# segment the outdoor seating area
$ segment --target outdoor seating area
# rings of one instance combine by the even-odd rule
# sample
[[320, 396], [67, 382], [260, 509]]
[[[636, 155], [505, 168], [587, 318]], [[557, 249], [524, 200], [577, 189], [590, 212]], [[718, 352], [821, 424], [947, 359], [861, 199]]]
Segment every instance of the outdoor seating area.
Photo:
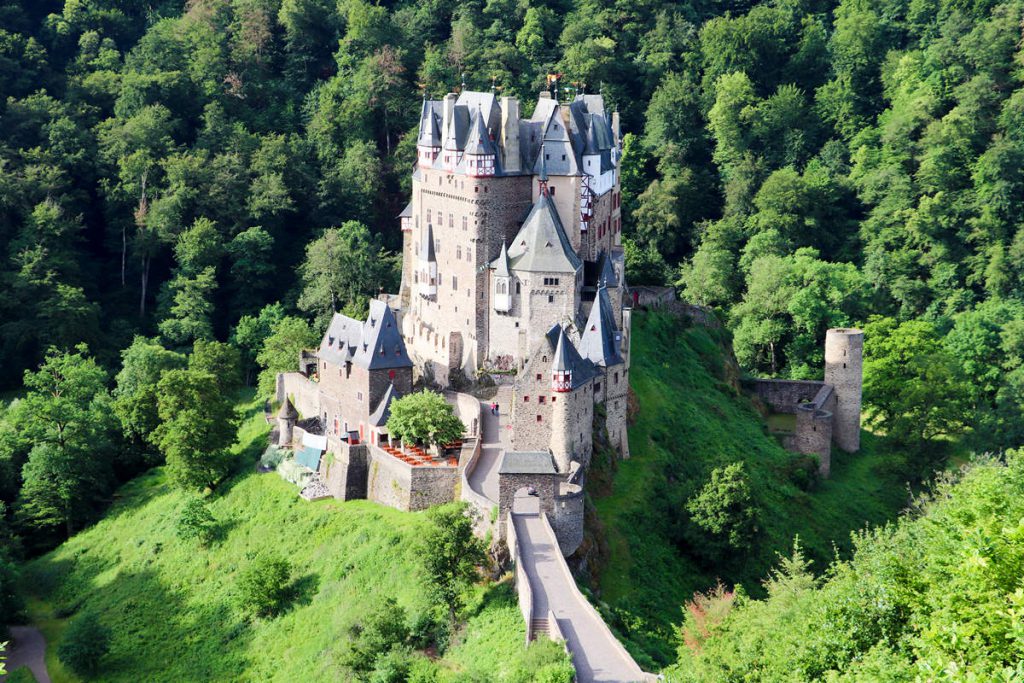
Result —
[[[396, 458], [412, 466], [451, 466], [453, 467], [458, 465], [458, 459], [454, 457], [446, 457], [437, 459], [418, 446], [414, 445], [405, 445], [404, 449], [396, 448], [386, 444], [382, 444], [381, 449]], [[458, 447], [461, 447], [461, 442], [458, 442]], [[448, 446], [444, 448], [447, 450]]]

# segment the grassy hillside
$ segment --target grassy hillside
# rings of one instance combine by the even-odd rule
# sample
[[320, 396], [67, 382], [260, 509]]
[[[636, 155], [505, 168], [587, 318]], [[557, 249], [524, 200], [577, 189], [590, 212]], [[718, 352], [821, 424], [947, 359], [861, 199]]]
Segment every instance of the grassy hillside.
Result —
[[[343, 680], [338, 661], [351, 626], [388, 596], [396, 599], [414, 624], [431, 609], [422, 579], [417, 542], [427, 522], [423, 514], [404, 513], [364, 501], [308, 503], [297, 498], [295, 489], [274, 474], [242, 473], [213, 498], [210, 508], [221, 526], [221, 538], [208, 551], [176, 538], [175, 523], [186, 496], [173, 489], [159, 469], [122, 488], [120, 499], [101, 522], [26, 567], [26, 585], [34, 594], [30, 611], [50, 640], [48, 664], [56, 682], [74, 680], [53, 654], [67, 617], [88, 610], [96, 611], [115, 636], [102, 681], [258, 681]], [[469, 601], [467, 626], [441, 660], [421, 659], [421, 681], [522, 681], [522, 671], [563, 656], [557, 645], [543, 644], [529, 652], [523, 648], [524, 625], [508, 582], [478, 587]], [[273, 547], [292, 562], [299, 597], [293, 606], [278, 618], [250, 622], [236, 609], [235, 578], [258, 550]], [[247, 462], [266, 436], [257, 405], [250, 405], [250, 417], [242, 429], [239, 453]]]
[[[794, 465], [798, 457], [781, 448], [747, 399], [736, 394], [727, 378], [722, 348], [725, 333], [691, 326], [665, 313], [639, 313], [633, 321], [631, 383], [639, 409], [630, 432], [631, 459], [614, 465], [614, 477], [596, 476], [590, 493], [609, 551], [603, 554], [595, 583], [613, 621], [637, 655], [663, 664], [675, 657], [674, 625], [682, 620], [682, 606], [697, 592], [713, 586], [717, 579], [742, 584], [749, 593], [760, 594], [762, 580], [780, 552], [788, 555], [796, 535], [819, 570], [833, 557], [833, 543], [843, 552], [849, 549], [851, 531], [889, 519], [906, 503], [906, 491], [893, 464], [894, 456], [872, 434], [864, 433], [862, 452], [855, 455], [833, 452], [832, 478], [802, 491]], [[733, 558], [714, 567], [703, 564], [686, 539], [686, 501], [704, 484], [712, 468], [739, 461], [745, 463], [761, 513], [756, 547], [746, 556]]]

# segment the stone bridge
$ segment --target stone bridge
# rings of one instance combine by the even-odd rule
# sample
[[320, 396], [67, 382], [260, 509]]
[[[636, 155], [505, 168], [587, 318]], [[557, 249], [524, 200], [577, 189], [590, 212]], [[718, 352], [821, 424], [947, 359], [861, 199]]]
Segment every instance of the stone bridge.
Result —
[[[552, 638], [564, 640], [575, 666], [579, 683], [602, 682], [630, 683], [656, 680], [655, 676], [644, 673], [612, 633], [596, 610], [579, 590], [560, 549], [558, 540], [537, 496], [519, 496], [507, 516], [509, 550], [514, 561], [519, 599], [527, 629], [527, 640], [545, 633]], [[499, 405], [499, 416], [492, 415], [489, 401], [481, 403], [481, 447], [479, 453], [467, 464], [464, 472], [462, 497], [481, 511], [497, 508], [500, 496], [499, 471], [504, 453], [510, 445], [510, 435], [505, 422], [511, 407], [511, 389], [502, 388], [495, 399]]]

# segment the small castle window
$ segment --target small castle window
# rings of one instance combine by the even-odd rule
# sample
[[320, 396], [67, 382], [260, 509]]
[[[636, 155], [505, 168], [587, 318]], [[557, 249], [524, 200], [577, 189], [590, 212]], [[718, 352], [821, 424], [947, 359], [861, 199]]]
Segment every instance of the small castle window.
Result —
[[521, 293], [521, 283], [517, 282], [516, 285], [516, 292], [515, 292], [517, 295]]
[[546, 400], [546, 396], [540, 395], [542, 396], [539, 396], [538, 400], [540, 404], [545, 404]]
[[462, 228], [465, 232], [466, 231], [468, 227], [468, 220], [466, 216], [462, 216]]
[[524, 395], [523, 399], [525, 403], [526, 402], [529, 402], [529, 395]]
[[360, 392], [357, 392], [357, 401], [361, 402], [363, 399], [363, 394], [360, 390]]
[[595, 383], [594, 390], [595, 392], [600, 391], [601, 387], [601, 385], [598, 381], [598, 383]]
[[566, 156], [564, 153], [562, 156], [562, 161], [565, 161], [566, 160]]
[[542, 381], [542, 375], [541, 373], [537, 373], [536, 376], [536, 380], [540, 381], [541, 379]]
[[[557, 188], [553, 186], [549, 188], [549, 193], [552, 197], [555, 196]], [[563, 158], [564, 160], [564, 155]]]
[[542, 362], [546, 363], [548, 360], [547, 356], [545, 355], [543, 356], [542, 357]]
[[[395, 371], [396, 370], [392, 369], [388, 372], [389, 379], [394, 379], [396, 375]], [[396, 349], [396, 356], [397, 354], [398, 353]]]
[[551, 398], [551, 402], [553, 403], [557, 401], [557, 396], [552, 396]]
[[457, 248], [457, 254], [456, 252], [457, 259], [461, 259], [462, 257], [462, 249], [461, 245], [458, 245]]
[[539, 413], [536, 417], [536, 421], [539, 423], [542, 422], [542, 417]]
[[554, 301], [554, 297], [553, 295], [549, 295], [548, 298], [548, 303], [553, 303]]
[[426, 216], [426, 220], [428, 224], [431, 223], [431, 209], [427, 209]]

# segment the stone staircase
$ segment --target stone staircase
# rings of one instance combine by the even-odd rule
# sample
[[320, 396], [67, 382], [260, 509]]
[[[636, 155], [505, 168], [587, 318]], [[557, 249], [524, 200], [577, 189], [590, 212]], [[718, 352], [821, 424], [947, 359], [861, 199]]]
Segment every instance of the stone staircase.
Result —
[[550, 632], [550, 625], [548, 619], [544, 618], [545, 619], [531, 619], [531, 630], [533, 639], [535, 640], [543, 636], [544, 638], [549, 639], [551, 635]]

